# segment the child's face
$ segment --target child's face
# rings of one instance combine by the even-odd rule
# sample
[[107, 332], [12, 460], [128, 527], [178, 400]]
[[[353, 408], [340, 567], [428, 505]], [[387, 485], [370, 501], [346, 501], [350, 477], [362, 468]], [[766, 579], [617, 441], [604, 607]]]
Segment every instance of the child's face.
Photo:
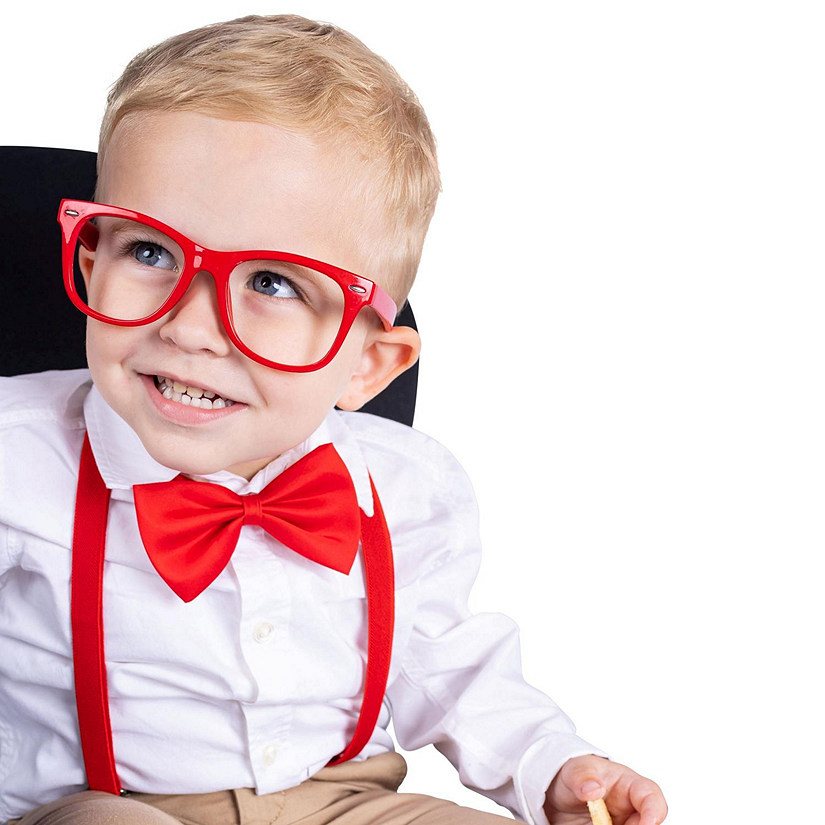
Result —
[[[374, 372], [397, 330], [388, 333], [370, 323], [363, 311], [334, 360], [327, 367], [308, 373], [279, 372], [252, 361], [233, 347], [221, 324], [213, 278], [201, 272], [173, 310], [156, 323], [135, 327], [118, 327], [88, 319], [87, 357], [95, 384], [110, 406], [136, 430], [148, 452], [160, 463], [183, 472], [201, 475], [225, 468], [247, 477], [310, 435], [336, 403], [354, 409], [375, 393]], [[129, 115], [116, 129], [105, 155], [98, 201], [145, 213], [173, 227], [203, 246], [214, 249], [269, 249], [298, 253], [370, 277], [354, 239], [359, 229], [359, 216], [348, 200], [346, 160], [316, 146], [306, 137], [268, 125], [217, 119], [198, 114], [152, 112]], [[205, 389], [236, 402], [219, 413], [202, 411], [162, 398], [154, 377], [170, 377], [190, 386]], [[407, 345], [403, 353], [395, 351], [394, 369], [411, 364], [418, 350]]]

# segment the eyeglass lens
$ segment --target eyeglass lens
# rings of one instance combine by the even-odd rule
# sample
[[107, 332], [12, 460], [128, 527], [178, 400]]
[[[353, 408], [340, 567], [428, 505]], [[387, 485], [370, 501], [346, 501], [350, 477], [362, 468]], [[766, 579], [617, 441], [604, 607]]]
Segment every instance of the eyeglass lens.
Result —
[[[306, 366], [322, 359], [332, 347], [344, 317], [345, 299], [342, 287], [332, 278], [315, 269], [272, 258], [241, 261], [231, 271], [225, 298], [238, 338], [249, 348], [266, 359], [289, 366]], [[89, 308], [116, 320], [131, 321], [146, 317], [157, 311], [171, 295], [183, 274], [185, 266], [184, 253], [175, 241], [153, 227], [120, 217], [98, 216], [84, 222], [79, 232], [74, 254], [73, 279], [77, 293]]]

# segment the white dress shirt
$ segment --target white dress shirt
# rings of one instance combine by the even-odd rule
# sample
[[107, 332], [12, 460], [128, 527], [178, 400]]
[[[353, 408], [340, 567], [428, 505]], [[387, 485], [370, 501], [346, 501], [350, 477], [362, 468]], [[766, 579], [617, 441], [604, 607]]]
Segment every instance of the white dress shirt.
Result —
[[[348, 743], [360, 710], [367, 622], [361, 552], [348, 576], [303, 559], [256, 526], [245, 526], [228, 568], [195, 600], [184, 604], [155, 572], [139, 539], [131, 489], [133, 484], [167, 480], [178, 474], [151, 459], [135, 433], [101, 398], [85, 369], [0, 378], [0, 821], [6, 821], [54, 798], [84, 789], [86, 783], [76, 715], [70, 625], [70, 569], [76, 481], [83, 434], [87, 430], [100, 473], [111, 493], [104, 576], [104, 624], [111, 720], [118, 773], [125, 789], [156, 793], [200, 793], [248, 786], [264, 794], [291, 787], [313, 775]], [[443, 447], [411, 428], [367, 414], [333, 412], [308, 440], [273, 461], [248, 481], [224, 470], [204, 478], [242, 494], [259, 492], [272, 478], [320, 444], [332, 442], [350, 471], [362, 509], [373, 514], [368, 470], [376, 484], [393, 542], [396, 577], [396, 619], [391, 673], [379, 723], [359, 760], [394, 748], [387, 727], [391, 715], [399, 743], [410, 750], [432, 742], [458, 768], [462, 782], [499, 802], [529, 823], [547, 823], [541, 809], [548, 783], [568, 757], [597, 751], [575, 735], [572, 723], [547, 696], [523, 682], [516, 626], [503, 614], [470, 614], [466, 602], [480, 559], [475, 499], [463, 470]]]

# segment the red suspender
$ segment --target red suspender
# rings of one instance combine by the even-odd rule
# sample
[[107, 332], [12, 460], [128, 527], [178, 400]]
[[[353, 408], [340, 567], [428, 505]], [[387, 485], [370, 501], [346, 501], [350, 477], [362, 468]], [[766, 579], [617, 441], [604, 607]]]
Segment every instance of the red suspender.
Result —
[[[73, 543], [71, 615], [76, 697], [81, 743], [89, 788], [119, 795], [121, 788], [114, 758], [106, 676], [103, 633], [102, 592], [105, 539], [110, 493], [100, 475], [86, 435], [83, 444], [77, 490]], [[370, 519], [361, 510], [361, 519], [368, 612], [368, 648], [364, 694], [359, 718], [351, 742], [329, 764], [336, 764], [355, 757], [370, 739], [380, 713], [389, 672], [394, 622], [394, 581], [391, 543], [383, 512], [371, 478], [374, 514]]]
[[76, 500], [73, 542], [71, 608], [72, 634], [76, 698], [81, 741], [89, 788], [119, 794], [121, 788], [115, 765], [112, 742], [103, 640], [102, 587], [106, 529], [110, 494], [98, 471], [89, 442], [86, 436], [82, 448]]
[[370, 478], [375, 515], [369, 519], [361, 509], [361, 540], [363, 548], [368, 612], [368, 640], [367, 663], [364, 693], [359, 718], [352, 739], [345, 749], [327, 764], [334, 765], [349, 760], [358, 754], [370, 739], [380, 713], [389, 672], [394, 624], [394, 580], [391, 542], [383, 512], [374, 484]]

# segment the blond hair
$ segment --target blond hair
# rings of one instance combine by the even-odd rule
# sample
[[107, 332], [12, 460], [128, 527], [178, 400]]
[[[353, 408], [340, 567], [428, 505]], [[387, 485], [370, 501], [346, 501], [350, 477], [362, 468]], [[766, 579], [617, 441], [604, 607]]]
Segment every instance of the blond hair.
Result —
[[399, 304], [405, 299], [416, 273], [424, 239], [440, 188], [435, 142], [425, 114], [417, 98], [392, 67], [344, 29], [292, 15], [250, 16], [181, 33], [135, 56], [110, 91], [99, 139], [98, 174], [115, 127], [126, 116], [137, 111], [192, 111], [225, 119], [255, 121], [292, 129], [345, 150], [356, 162], [349, 189], [363, 210], [362, 216], [379, 229], [380, 245], [362, 250], [371, 270], [360, 274], [379, 279]]

